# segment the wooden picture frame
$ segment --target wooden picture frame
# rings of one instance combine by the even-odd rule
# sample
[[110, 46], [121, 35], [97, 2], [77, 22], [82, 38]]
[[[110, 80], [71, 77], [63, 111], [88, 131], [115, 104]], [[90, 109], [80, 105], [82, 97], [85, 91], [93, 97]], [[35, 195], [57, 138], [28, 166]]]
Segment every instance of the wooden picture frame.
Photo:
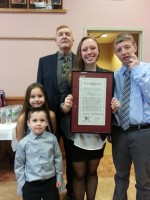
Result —
[[73, 71], [72, 74], [72, 89], [73, 101], [73, 105], [71, 113], [71, 132], [74, 133], [111, 133], [111, 119], [112, 115], [111, 102], [113, 94], [113, 72], [79, 72]]

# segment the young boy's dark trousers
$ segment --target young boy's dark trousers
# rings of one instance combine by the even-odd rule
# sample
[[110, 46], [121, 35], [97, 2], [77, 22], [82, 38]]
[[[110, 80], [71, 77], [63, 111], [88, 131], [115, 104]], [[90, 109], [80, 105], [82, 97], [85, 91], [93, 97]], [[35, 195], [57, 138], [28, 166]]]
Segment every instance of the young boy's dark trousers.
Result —
[[41, 180], [29, 182], [26, 182], [22, 189], [23, 191], [23, 200], [57, 200], [61, 199], [59, 197], [58, 189], [56, 187], [56, 177], [52, 177], [52, 178], [45, 180]]

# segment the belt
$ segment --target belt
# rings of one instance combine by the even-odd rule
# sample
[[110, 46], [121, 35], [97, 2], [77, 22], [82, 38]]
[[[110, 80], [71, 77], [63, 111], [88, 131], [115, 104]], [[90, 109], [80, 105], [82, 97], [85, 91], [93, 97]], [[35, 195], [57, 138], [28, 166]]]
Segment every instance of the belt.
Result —
[[[125, 131], [130, 131], [139, 130], [146, 129], [150, 128], [150, 124], [140, 124], [138, 125], [129, 125], [129, 128]], [[123, 130], [120, 126], [112, 125], [115, 127], [119, 129]]]
[[129, 125], [129, 128], [126, 130], [130, 130], [128, 131], [133, 130], [137, 130], [146, 129], [150, 128], [150, 124], [140, 124], [138, 125]]
[[[47, 179], [45, 179], [37, 180], [29, 182], [27, 181], [29, 184], [36, 184], [50, 181], [51, 178]], [[53, 177], [52, 176], [52, 178], [53, 178]]]

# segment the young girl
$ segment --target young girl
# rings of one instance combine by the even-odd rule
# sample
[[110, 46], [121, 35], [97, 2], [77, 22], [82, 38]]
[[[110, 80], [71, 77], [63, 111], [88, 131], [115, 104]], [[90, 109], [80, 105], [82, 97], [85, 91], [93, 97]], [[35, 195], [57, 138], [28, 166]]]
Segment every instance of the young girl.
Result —
[[53, 111], [49, 110], [48, 101], [46, 92], [43, 86], [39, 83], [31, 83], [33, 84], [29, 85], [26, 91], [25, 99], [24, 102], [23, 109], [19, 117], [17, 122], [16, 135], [17, 140], [20, 141], [24, 136], [28, 134], [27, 119], [28, 114], [31, 108], [34, 107], [39, 107], [43, 106], [48, 115], [48, 131], [49, 131], [55, 134], [56, 132], [56, 122], [55, 115]]

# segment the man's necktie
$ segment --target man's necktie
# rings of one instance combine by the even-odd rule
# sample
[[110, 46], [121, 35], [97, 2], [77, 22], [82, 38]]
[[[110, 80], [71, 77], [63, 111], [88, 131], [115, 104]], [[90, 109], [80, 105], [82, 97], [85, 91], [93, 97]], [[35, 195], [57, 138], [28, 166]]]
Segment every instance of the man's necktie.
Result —
[[130, 120], [129, 117], [130, 100], [130, 94], [131, 82], [130, 75], [131, 71], [128, 69], [126, 69], [125, 74], [124, 84], [122, 98], [121, 106], [120, 117], [120, 124], [123, 129], [123, 130], [127, 130], [129, 127]]
[[62, 82], [64, 80], [66, 73], [69, 69], [68, 58], [66, 57], [64, 57], [64, 61], [62, 67]]

